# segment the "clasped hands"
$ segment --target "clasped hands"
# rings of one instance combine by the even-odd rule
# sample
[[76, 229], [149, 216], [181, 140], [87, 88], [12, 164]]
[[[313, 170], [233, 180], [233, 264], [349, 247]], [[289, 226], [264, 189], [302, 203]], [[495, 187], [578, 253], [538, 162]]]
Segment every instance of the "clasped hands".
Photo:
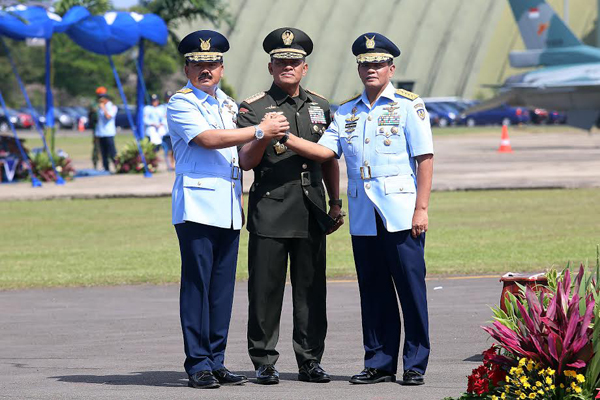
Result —
[[259, 126], [264, 133], [266, 139], [279, 139], [283, 137], [290, 127], [289, 123], [285, 116], [281, 113], [273, 112], [265, 114]]

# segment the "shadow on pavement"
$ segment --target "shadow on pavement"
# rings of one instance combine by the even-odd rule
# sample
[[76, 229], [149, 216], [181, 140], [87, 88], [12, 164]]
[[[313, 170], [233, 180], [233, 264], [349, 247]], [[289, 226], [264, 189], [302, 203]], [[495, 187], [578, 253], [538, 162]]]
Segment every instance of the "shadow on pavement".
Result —
[[[280, 380], [287, 381], [298, 381], [298, 374], [296, 373], [280, 372]], [[237, 373], [245, 375], [249, 378], [249, 383], [254, 384], [258, 384], [255, 377], [257, 372], [253, 371], [241, 371]], [[332, 381], [344, 381], [348, 382], [351, 376], [330, 375]]]
[[144, 386], [167, 387], [174, 387], [187, 386], [188, 378], [186, 372], [172, 371], [142, 371], [124, 375], [75, 375], [57, 376], [49, 377], [49, 379], [55, 379], [60, 382], [79, 383], [101, 384], [121, 386], [121, 385]]

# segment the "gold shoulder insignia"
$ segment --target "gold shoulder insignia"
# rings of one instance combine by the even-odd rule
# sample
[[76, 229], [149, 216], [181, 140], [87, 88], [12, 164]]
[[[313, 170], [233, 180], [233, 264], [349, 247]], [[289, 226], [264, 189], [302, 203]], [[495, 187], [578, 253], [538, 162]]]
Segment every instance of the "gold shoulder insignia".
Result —
[[260, 92], [253, 95], [244, 100], [247, 104], [249, 104], [265, 96], [266, 94], [266, 92], [262, 91], [264, 92]]
[[305, 91], [311, 94], [321, 98], [327, 100], [325, 97], [311, 90], [307, 89], [305, 89]]
[[180, 93], [187, 94], [192, 92], [193, 90], [189, 88], [183, 88], [179, 90], [175, 93]]
[[412, 100], [418, 99], [419, 95], [403, 89], [397, 89], [396, 92], [396, 94], [409, 99]]
[[340, 103], [340, 105], [342, 105], [356, 99], [362, 95], [360, 93]]

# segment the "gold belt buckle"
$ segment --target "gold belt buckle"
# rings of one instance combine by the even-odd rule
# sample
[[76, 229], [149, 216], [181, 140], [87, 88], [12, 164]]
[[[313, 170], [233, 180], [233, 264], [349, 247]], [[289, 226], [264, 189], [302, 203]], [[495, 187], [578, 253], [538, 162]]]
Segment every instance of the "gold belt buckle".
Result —
[[240, 168], [237, 166], [233, 166], [232, 169], [232, 173], [231, 178], [235, 180], [241, 179], [240, 178]]
[[362, 167], [361, 165], [360, 169], [361, 179], [366, 180], [366, 179], [370, 179], [372, 178], [371, 173], [371, 168], [370, 166]]

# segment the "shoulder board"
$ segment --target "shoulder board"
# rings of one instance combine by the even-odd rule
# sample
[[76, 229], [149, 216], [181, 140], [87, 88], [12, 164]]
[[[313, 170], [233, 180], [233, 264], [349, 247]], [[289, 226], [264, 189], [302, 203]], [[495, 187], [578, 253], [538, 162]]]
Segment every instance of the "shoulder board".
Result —
[[396, 94], [409, 99], [412, 100], [418, 99], [419, 95], [403, 89], [397, 89], [396, 92]]
[[342, 105], [356, 99], [362, 95], [360, 94], [358, 94], [354, 96], [353, 97], [346, 100], [340, 103], [340, 105]]
[[179, 90], [175, 93], [180, 93], [187, 94], [193, 91], [192, 89], [188, 88], [183, 88]]
[[266, 94], [266, 92], [262, 91], [264, 92], [260, 92], [253, 95], [244, 100], [247, 104], [249, 104], [265, 96]]
[[305, 91], [311, 94], [321, 98], [327, 100], [325, 97], [311, 90], [307, 89], [305, 89]]

